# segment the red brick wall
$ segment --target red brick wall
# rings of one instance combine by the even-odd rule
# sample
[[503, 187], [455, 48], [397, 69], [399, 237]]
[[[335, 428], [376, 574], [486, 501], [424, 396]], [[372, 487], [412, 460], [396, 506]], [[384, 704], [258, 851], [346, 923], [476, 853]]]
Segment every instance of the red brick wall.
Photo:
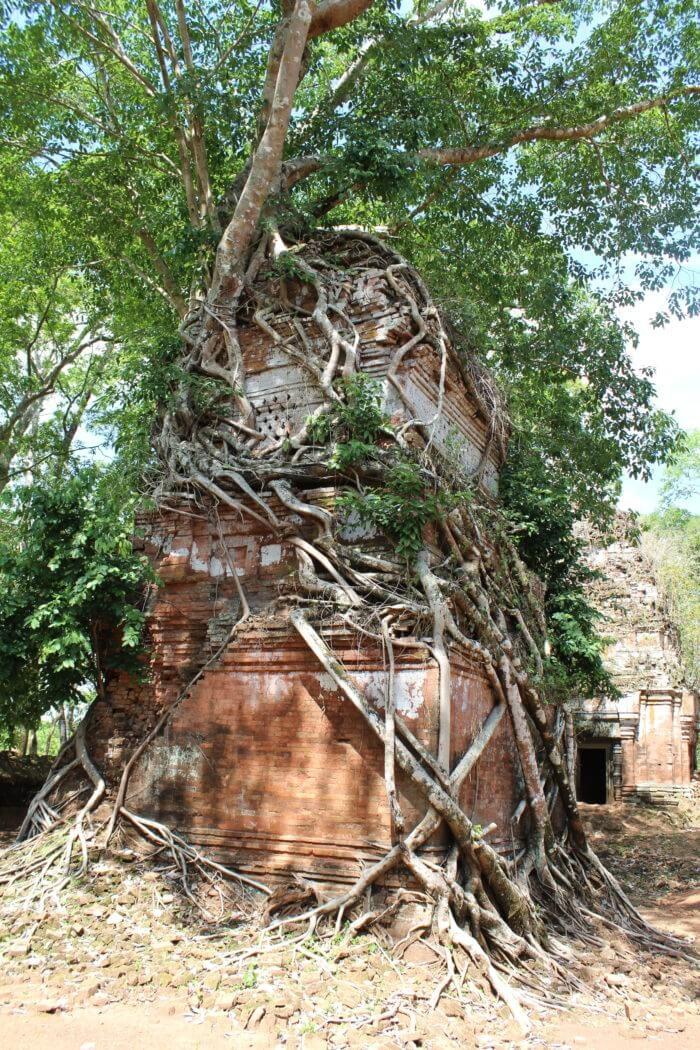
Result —
[[[390, 832], [381, 749], [358, 713], [324, 680], [321, 667], [285, 619], [285, 595], [294, 591], [296, 560], [283, 530], [266, 525], [259, 508], [248, 501], [242, 514], [220, 505], [219, 514], [199, 515], [184, 500], [174, 511], [144, 518], [145, 543], [164, 585], [151, 597], [149, 612], [151, 655], [144, 683], [118, 676], [109, 685], [110, 710], [100, 705], [92, 736], [96, 756], [109, 776], [116, 778], [126, 757], [163, 710], [185, 690], [194, 673], [216, 651], [240, 613], [233, 565], [254, 615], [265, 615], [266, 621], [240, 633], [221, 660], [204, 675], [140, 763], [130, 782], [129, 806], [156, 815], [249, 870], [276, 871], [291, 869], [345, 880], [358, 874], [358, 858], [375, 856], [389, 844]], [[454, 350], [448, 346], [448, 369], [443, 399], [440, 394], [441, 356], [433, 345], [416, 345], [403, 359], [398, 375], [408, 405], [385, 383], [385, 409], [397, 423], [408, 417], [432, 421], [434, 447], [446, 449], [469, 470], [476, 470], [484, 455], [486, 468], [480, 484], [495, 493], [500, 453], [489, 439], [489, 421], [469, 395]], [[248, 394], [262, 439], [256, 452], [268, 451], [300, 426], [323, 396], [320, 387], [283, 344], [272, 346], [269, 335], [254, 325], [240, 330]], [[359, 277], [349, 272], [342, 291], [343, 309], [358, 334], [358, 367], [379, 381], [385, 378], [394, 352], [413, 332], [410, 308], [377, 271]], [[498, 821], [503, 844], [510, 843], [509, 818], [519, 799], [517, 764], [505, 719], [489, 752], [463, 788], [463, 802], [476, 822]], [[433, 663], [397, 650], [398, 710], [433, 753], [437, 750], [437, 672]], [[455, 655], [453, 683], [453, 754], [460, 757], [494, 703], [479, 665]], [[357, 638], [337, 638], [334, 645], [361, 687], [381, 703], [384, 688], [383, 655]], [[410, 785], [398, 778], [408, 825], [419, 819], [425, 809]], [[303, 521], [273, 501], [272, 510], [302, 538], [311, 538]], [[310, 319], [302, 320], [308, 345], [315, 348], [320, 335]], [[315, 489], [303, 498], [322, 504], [333, 498], [332, 490]], [[308, 286], [289, 282], [288, 295], [309, 295]], [[359, 543], [378, 545], [374, 537], [361, 536]]]
[[[383, 773], [383, 750], [356, 709], [337, 691], [314, 656], [285, 620], [283, 597], [274, 607], [268, 603], [283, 590], [293, 565], [284, 546], [259, 523], [222, 510], [215, 527], [200, 519], [172, 515], [145, 518], [146, 546], [164, 583], [154, 594], [149, 614], [151, 657], [141, 684], [121, 674], [109, 686], [110, 711], [100, 706], [92, 737], [97, 759], [112, 777], [164, 707], [172, 703], [228, 630], [236, 611], [236, 589], [230, 574], [223, 574], [218, 527], [224, 536], [252, 608], [275, 609], [263, 630], [259, 624], [239, 635], [216, 665], [206, 672], [135, 769], [130, 781], [127, 804], [134, 810], [165, 821], [245, 871], [270, 875], [292, 870], [329, 881], [351, 879], [359, 873], [359, 861], [375, 859], [390, 843], [390, 828]], [[459, 799], [474, 822], [500, 825], [494, 840], [503, 848], [511, 848], [510, 817], [521, 795], [519, 769], [507, 717], [503, 719], [487, 752], [464, 785]], [[397, 711], [433, 754], [437, 749], [437, 669], [420, 652], [397, 649]], [[492, 708], [494, 699], [479, 663], [455, 651], [452, 662], [452, 754], [457, 761]], [[384, 657], [371, 641], [336, 632], [331, 643], [358, 685], [381, 707], [386, 683]], [[401, 801], [409, 828], [426, 810], [415, 790], [399, 773]], [[212, 630], [211, 619], [227, 612], [231, 615]]]

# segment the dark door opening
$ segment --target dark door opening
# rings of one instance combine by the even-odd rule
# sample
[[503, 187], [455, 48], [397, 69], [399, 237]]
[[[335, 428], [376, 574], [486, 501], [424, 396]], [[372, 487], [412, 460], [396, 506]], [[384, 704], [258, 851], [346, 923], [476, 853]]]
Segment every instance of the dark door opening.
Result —
[[607, 749], [602, 747], [597, 748], [589, 747], [581, 747], [579, 751], [579, 800], [584, 803], [603, 804], [607, 803]]

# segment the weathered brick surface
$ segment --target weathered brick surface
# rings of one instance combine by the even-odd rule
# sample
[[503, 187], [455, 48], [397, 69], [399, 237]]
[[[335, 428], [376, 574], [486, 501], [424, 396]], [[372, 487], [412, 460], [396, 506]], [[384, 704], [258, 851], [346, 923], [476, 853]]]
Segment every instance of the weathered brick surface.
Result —
[[611, 640], [604, 657], [621, 696], [617, 703], [596, 698], [583, 701], [577, 720], [582, 741], [610, 741], [611, 775], [615, 797], [664, 796], [683, 789], [690, 783], [695, 767], [695, 753], [700, 717], [700, 702], [697, 694], [686, 688], [674, 631], [657, 588], [653, 568], [637, 542], [629, 537], [629, 520], [622, 514], [617, 523], [615, 541], [603, 548], [591, 542], [588, 563], [602, 575], [590, 585], [590, 599], [604, 617], [601, 629]]
[[[496, 443], [489, 440], [491, 422], [468, 393], [463, 377], [464, 363], [452, 345], [445, 345], [448, 358], [441, 412], [436, 416], [440, 385], [441, 357], [433, 345], [419, 344], [402, 360], [395, 380], [413, 407], [410, 414], [393, 383], [386, 381], [393, 354], [412, 336], [414, 328], [409, 305], [402, 299], [398, 300], [378, 270], [360, 277], [350, 277], [339, 294], [339, 302], [358, 339], [358, 368], [382, 385], [386, 412], [397, 425], [412, 417], [432, 424], [433, 444], [470, 472], [477, 469], [484, 454], [483, 488], [494, 494], [497, 490], [499, 469], [502, 465]], [[254, 326], [238, 329], [246, 370], [246, 393], [255, 411], [256, 428], [267, 437], [257, 448], [262, 450], [299, 429], [310, 413], [323, 401], [322, 392], [309, 370], [303, 367], [297, 356], [286, 353], [283, 346], [271, 347], [269, 334]], [[309, 317], [298, 320], [304, 330], [307, 350], [326, 358], [327, 348]], [[309, 286], [288, 282], [287, 295], [309, 311], [314, 305]], [[297, 338], [294, 328], [281, 322], [278, 334], [283, 338]], [[489, 379], [489, 400], [499, 401]]]
[[[314, 656], [285, 621], [283, 602], [263, 628], [257, 621], [201, 679], [131, 775], [128, 807], [166, 821], [246, 871], [268, 874], [292, 870], [330, 880], [350, 878], [358, 873], [358, 860], [375, 858], [391, 841], [381, 747], [352, 705], [339, 693]], [[283, 587], [291, 570], [290, 553], [257, 523], [222, 510], [216, 526], [203, 520], [156, 517], [144, 521], [146, 545], [165, 584], [154, 593], [149, 619], [152, 648], [148, 676], [140, 684], [122, 674], [110, 683], [111, 712], [100, 708], [93, 737], [97, 760], [115, 778], [126, 757], [163, 708], [175, 700], [203, 660], [215, 649], [237, 615], [238, 605], [230, 570], [221, 575], [216, 553], [223, 535], [253, 609], [263, 608]], [[509, 819], [521, 795], [519, 768], [508, 721], [504, 718], [486, 754], [465, 783], [459, 800], [476, 823], [499, 825], [494, 841], [504, 849], [512, 848]], [[437, 749], [437, 671], [433, 660], [397, 648], [397, 706], [399, 714], [433, 754]], [[495, 702], [481, 666], [468, 654], [452, 652], [453, 762], [461, 756]], [[386, 659], [370, 640], [348, 634], [343, 626], [324, 633], [356, 683], [382, 709], [386, 684]], [[426, 812], [413, 787], [399, 774], [402, 804], [410, 827]]]
[[[122, 675], [109, 683], [110, 710], [100, 704], [91, 738], [96, 757], [110, 778], [116, 778], [132, 749], [226, 639], [242, 608], [232, 573], [237, 574], [253, 613], [252, 621], [200, 679], [133, 771], [127, 803], [134, 810], [163, 819], [244, 870], [275, 875], [288, 871], [346, 881], [357, 876], [360, 862], [379, 855], [390, 842], [390, 822], [384, 782], [382, 749], [352, 705], [340, 695], [284, 616], [295, 584], [296, 561], [287, 528], [310, 540], [309, 525], [273, 500], [270, 506], [285, 527], [276, 529], [261, 520], [259, 508], [245, 498], [241, 514], [227, 506], [205, 513], [183, 500], [180, 506], [142, 517], [143, 541], [162, 581], [149, 601], [150, 658], [141, 683]], [[495, 494], [499, 464], [496, 444], [489, 440], [490, 422], [470, 398], [451, 346], [441, 414], [437, 417], [441, 357], [434, 347], [420, 344], [404, 359], [397, 380], [414, 407], [409, 415], [432, 425], [434, 443], [469, 470], [483, 468], [482, 487]], [[309, 372], [257, 327], [242, 331], [247, 390], [263, 440], [255, 448], [261, 453], [300, 427], [322, 396]], [[409, 308], [375, 272], [347, 284], [343, 309], [359, 335], [359, 367], [380, 381], [386, 378], [392, 353], [413, 331]], [[519, 766], [508, 723], [504, 718], [486, 755], [462, 788], [461, 802], [474, 822], [499, 824], [492, 841], [506, 850], [518, 846], [518, 836], [511, 834], [510, 818], [522, 794]], [[433, 754], [437, 749], [437, 671], [434, 662], [416, 651], [397, 648], [397, 706], [400, 714]], [[495, 703], [482, 668], [469, 654], [454, 651], [452, 663], [453, 757], [460, 757]], [[382, 707], [386, 680], [385, 656], [370, 639], [347, 635], [347, 625], [337, 622], [320, 628], [360, 687]], [[397, 778], [408, 827], [420, 820], [425, 807], [405, 777]], [[409, 417], [392, 383], [384, 383], [385, 406], [397, 424]], [[349, 524], [344, 538], [371, 547], [383, 541]], [[321, 506], [332, 506], [334, 490], [317, 488], [302, 497]], [[308, 349], [320, 348], [310, 322], [304, 319]], [[306, 285], [288, 294], [308, 294]]]

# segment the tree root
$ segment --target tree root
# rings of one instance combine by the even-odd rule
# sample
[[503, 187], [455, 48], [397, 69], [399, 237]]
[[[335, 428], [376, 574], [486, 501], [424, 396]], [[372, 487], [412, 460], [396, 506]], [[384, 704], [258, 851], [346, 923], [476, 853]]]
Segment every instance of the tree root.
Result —
[[[342, 893], [292, 914], [269, 908], [271, 935], [295, 923], [308, 927], [294, 942], [302, 952], [307, 938], [325, 920], [338, 930], [371, 888], [396, 868], [409, 875], [416, 891], [431, 905], [430, 930], [448, 971], [432, 997], [435, 1004], [451, 983], [459, 992], [463, 978], [454, 956], [463, 953], [508, 1008], [524, 1034], [530, 1029], [525, 1009], [543, 995], [550, 980], [575, 988], [565, 937], [596, 945], [596, 922], [625, 933], [635, 945], [688, 959], [687, 946], [650, 928], [588, 845], [573, 786], [573, 735], [568, 715], [554, 719], [539, 691], [548, 648], [547, 627], [536, 587], [493, 503], [478, 488], [492, 447], [504, 451], [507, 426], [496, 390], [476, 365], [457, 361], [445, 325], [418, 276], [405, 261], [372, 237], [352, 231], [319, 236], [317, 244], [287, 254], [314, 303], [297, 304], [280, 277], [276, 291], [254, 279], [266, 255], [277, 264], [288, 250], [278, 230], [262, 235], [247, 280], [234, 283], [226, 309], [202, 308], [186, 322], [185, 370], [219, 380], [223, 394], [203, 413], [184, 383], [162, 420], [157, 448], [163, 470], [161, 498], [191, 500], [213, 520], [243, 613], [218, 651], [201, 659], [200, 668], [131, 754], [112, 793], [87, 754], [85, 721], [59, 757], [44, 787], [32, 802], [19, 837], [27, 841], [26, 868], [38, 886], [54, 868], [66, 880], [77, 844], [82, 872], [99, 838], [90, 818], [106, 795], [112, 807], [100, 848], [110, 842], [118, 825], [129, 827], [172, 859], [186, 895], [198, 908], [190, 877], [227, 878], [272, 897], [268, 886], [213, 861], [159, 821], [133, 812], [126, 803], [129, 778], [136, 764], [200, 680], [253, 618], [218, 518], [219, 504], [243, 515], [293, 548], [299, 569], [278, 601], [290, 624], [384, 748], [384, 776], [392, 826], [392, 846]], [[365, 273], [382, 282], [401, 319], [386, 379], [406, 411], [402, 425], [383, 427], [374, 455], [341, 471], [314, 434], [348, 400], [346, 381], [357, 373], [363, 346], [348, 306], [351, 288]], [[338, 515], [309, 501], [309, 489], [343, 485], [360, 499], [389, 485], [398, 457], [411, 457], [427, 490], [455, 496], [421, 538], [422, 549], [405, 563], [390, 547], [368, 550], [341, 541]], [[303, 365], [321, 402], [295, 432], [269, 437], [257, 427], [236, 326], [242, 308], [282, 354]], [[463, 782], [484, 756], [502, 720], [507, 718], [520, 765], [523, 799], [513, 815], [526, 845], [502, 856], [486, 840], [491, 830], [477, 827], [458, 803]], [[441, 413], [448, 365], [459, 371], [489, 424], [488, 442], [474, 476], [466, 479], [435, 447], [435, 426]], [[395, 710], [396, 649], [419, 648], [434, 658], [439, 674], [439, 727], [437, 755], [430, 754]], [[452, 763], [451, 649], [455, 645], [481, 661], [495, 704], [459, 761]], [[324, 622], [369, 638], [386, 653], [386, 694], [383, 714], [355, 683], [324, 637]], [[419, 346], [431, 348], [439, 376], [438, 402], [433, 420], [422, 419], [401, 381], [401, 366]], [[50, 838], [64, 817], [55, 798], [80, 769], [88, 780], [90, 794], [60, 847]], [[396, 782], [396, 767], [408, 778], [426, 809], [416, 828], [406, 829]], [[345, 939], [390, 918], [395, 901], [348, 918]], [[431, 864], [420, 851], [441, 830], [451, 842], [443, 864]], [[295, 907], [309, 900], [314, 887], [296, 885]], [[341, 258], [337, 265], [319, 258], [328, 249]], [[0, 883], [12, 877], [0, 864]], [[455, 495], [468, 488], [469, 500]]]

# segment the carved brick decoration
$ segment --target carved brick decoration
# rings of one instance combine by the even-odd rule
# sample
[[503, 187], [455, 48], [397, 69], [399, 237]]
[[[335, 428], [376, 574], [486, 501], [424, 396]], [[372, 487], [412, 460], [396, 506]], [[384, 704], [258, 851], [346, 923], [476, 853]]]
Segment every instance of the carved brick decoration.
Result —
[[[494, 495], [497, 490], [500, 462], [497, 446], [490, 438], [494, 421], [481, 404], [467, 365], [452, 345], [447, 347], [448, 361], [442, 378], [440, 356], [433, 346], [420, 342], [402, 361], [394, 382], [387, 378], [397, 346], [408, 341], [413, 323], [409, 305], [392, 294], [381, 273], [370, 271], [360, 279], [351, 280], [341, 289], [340, 307], [357, 336], [357, 368], [382, 384], [385, 410], [397, 425], [411, 418], [430, 424], [434, 445], [473, 474], [483, 463], [482, 486]], [[256, 446], [259, 455], [297, 429], [324, 398], [317, 378], [290, 343], [271, 344], [271, 335], [251, 324], [238, 330], [245, 363], [247, 395], [255, 411], [256, 428], [267, 435], [267, 441]], [[304, 334], [307, 362], [323, 346], [310, 319], [296, 322]], [[313, 308], [313, 300], [307, 286], [289, 283], [287, 291], [298, 305]], [[277, 338], [283, 340], [296, 334], [282, 322], [277, 329]], [[409, 415], [404, 398], [411, 404]], [[498, 396], [492, 387], [487, 393]]]
[[613, 798], [667, 801], [687, 791], [696, 767], [696, 747], [700, 722], [700, 698], [684, 685], [682, 668], [673, 630], [656, 585], [653, 569], [636, 541], [629, 538], [629, 520], [620, 514], [615, 541], [606, 547], [596, 547], [591, 537], [588, 563], [602, 575], [590, 585], [590, 599], [603, 616], [601, 632], [611, 639], [604, 659], [622, 696], [618, 702], [597, 698], [584, 700], [576, 717], [580, 746], [609, 741]]
[[[204, 673], [135, 768], [129, 783], [127, 807], [165, 821], [245, 872], [281, 876], [290, 871], [343, 883], [358, 877], [358, 863], [381, 856], [392, 841], [383, 770], [383, 751], [359, 714], [341, 694], [289, 622], [288, 611], [300, 590], [295, 581], [297, 564], [289, 531], [309, 540], [313, 527], [274, 499], [269, 502], [280, 527], [268, 523], [249, 499], [242, 514], [221, 504], [215, 512], [182, 499], [176, 506], [140, 516], [142, 540], [163, 584], [153, 592], [148, 611], [150, 658], [141, 683], [120, 673], [108, 685], [109, 708], [99, 704], [90, 740], [97, 761], [110, 777], [117, 777], [126, 756], [228, 636], [241, 611], [235, 571], [254, 617]], [[370, 276], [350, 284], [345, 308], [359, 334], [358, 366], [384, 384], [385, 407], [397, 425], [412, 415], [433, 428], [434, 444], [479, 478], [485, 494], [495, 495], [500, 464], [491, 424], [452, 347], [444, 374], [435, 348], [419, 344], [403, 361], [394, 382], [387, 380], [390, 350], [412, 330], [409, 307], [391, 296], [383, 282]], [[248, 443], [261, 456], [302, 424], [322, 399], [319, 384], [291, 351], [253, 324], [242, 331], [247, 393], [255, 410], [256, 428], [267, 436]], [[508, 719], [502, 719], [484, 758], [463, 785], [460, 801], [473, 822], [498, 825], [491, 841], [502, 850], [517, 851], [523, 843], [511, 817], [523, 796], [522, 777]], [[437, 753], [437, 666], [423, 650], [396, 649], [396, 711], [430, 752]], [[495, 704], [483, 667], [470, 654], [452, 650], [452, 762], [458, 761]], [[352, 633], [339, 618], [318, 627], [364, 695], [382, 709], [387, 681], [386, 657], [375, 640]], [[408, 831], [426, 811], [410, 785], [399, 773], [397, 780]], [[383, 539], [347, 523], [344, 540], [381, 553]], [[302, 493], [303, 500], [321, 507], [331, 506], [337, 493], [326, 485]], [[315, 348], [311, 323], [304, 325], [310, 353]]]

